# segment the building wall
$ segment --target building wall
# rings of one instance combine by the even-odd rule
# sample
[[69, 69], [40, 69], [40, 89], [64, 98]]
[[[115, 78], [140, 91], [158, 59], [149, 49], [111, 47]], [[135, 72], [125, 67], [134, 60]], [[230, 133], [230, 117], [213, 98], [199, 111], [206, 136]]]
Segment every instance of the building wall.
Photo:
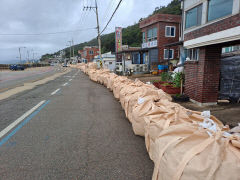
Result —
[[[208, 1], [206, 0], [184, 0], [184, 21], [183, 25], [184, 29], [184, 46], [188, 48], [192, 48], [197, 47], [214, 44], [228, 42], [226, 41], [231, 41], [236, 40], [240, 38], [240, 13], [239, 15], [240, 9], [240, 0], [233, 0], [233, 3], [232, 14], [207, 22], [208, 10]], [[186, 21], [185, 19], [186, 15], [186, 11], [195, 7], [201, 4], [202, 4], [202, 20], [201, 25], [193, 27], [186, 29], [185, 26]]]
[[184, 40], [186, 41], [197, 38], [221, 31], [222, 31], [239, 26], [240, 26], [240, 14], [236, 14], [238, 15], [235, 15], [217, 22], [211, 24], [200, 28], [194, 31], [188, 32], [190, 33], [185, 34], [185, 36]]
[[[159, 61], [162, 62], [166, 61], [166, 59], [164, 59], [164, 49], [168, 49], [164, 46], [167, 44], [168, 44], [180, 41], [179, 40], [179, 23], [178, 23], [160, 22], [158, 26], [158, 48], [159, 52], [158, 57], [159, 55]], [[175, 37], [165, 37], [165, 30], [166, 26], [176, 26]], [[172, 59], [178, 59], [178, 46], [172, 46], [174, 47], [169, 48], [174, 50], [174, 58]]]
[[[99, 54], [99, 48], [97, 47], [84, 47], [84, 49], [79, 51], [80, 55], [81, 53], [81, 58], [85, 59], [89, 62], [91, 62], [94, 58], [94, 56], [98, 56]], [[90, 51], [93, 51], [93, 54], [90, 54]]]
[[[164, 61], [164, 49], [168, 49], [164, 46], [171, 43], [178, 42], [179, 40], [181, 17], [182, 16], [177, 15], [161, 14], [157, 14], [140, 22], [139, 28], [140, 27], [142, 32], [145, 32], [145, 40], [147, 43], [147, 31], [152, 28], [157, 27], [157, 38], [158, 44], [157, 42], [157, 47], [155, 47], [152, 49], [157, 48], [158, 50], [158, 62], [164, 64], [162, 63], [167, 63], [167, 62], [166, 58]], [[175, 37], [165, 37], [165, 30], [166, 26], [176, 26]], [[178, 50], [178, 46], [174, 46], [174, 47], [169, 48], [174, 50], [174, 59], [178, 59], [179, 58], [178, 55], [179, 54]]]
[[[193, 100], [202, 103], [216, 103], [218, 98], [219, 85], [220, 79], [220, 68], [222, 47], [232, 45], [238, 43], [240, 38], [240, 0], [234, 0], [233, 3], [232, 14], [207, 22], [208, 14], [208, 0], [184, 0], [184, 17], [183, 21], [184, 33], [184, 47], [188, 49], [195, 48], [199, 48], [199, 61], [185, 61], [185, 93]], [[185, 30], [185, 23], [186, 11], [198, 5], [202, 3], [202, 14], [201, 23], [199, 26], [191, 27]]]
[[213, 103], [217, 102], [219, 85], [220, 75], [221, 50], [221, 46], [212, 46], [200, 47], [200, 56], [199, 61], [191, 61], [185, 62], [185, 94], [189, 96], [192, 99], [198, 102], [203, 103]]

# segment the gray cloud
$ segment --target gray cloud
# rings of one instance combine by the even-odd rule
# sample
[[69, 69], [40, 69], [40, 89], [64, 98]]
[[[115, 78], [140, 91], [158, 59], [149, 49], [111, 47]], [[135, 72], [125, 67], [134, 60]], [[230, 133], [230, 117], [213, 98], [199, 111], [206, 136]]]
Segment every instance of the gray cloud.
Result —
[[[94, 5], [94, 0], [40, 0], [42, 1], [34, 0], [1, 0], [0, 13], [0, 22], [1, 26], [0, 30], [0, 34], [24, 34], [56, 32], [90, 28], [96, 27], [96, 19], [94, 11], [83, 11], [83, 5], [87, 6]], [[34, 49], [37, 52], [39, 57], [44, 54], [55, 52], [66, 47], [67, 42], [73, 38], [75, 43], [81, 43], [90, 40], [96, 36], [96, 30], [94, 29], [84, 31], [61, 34], [34, 36], [0, 36], [0, 63], [17, 59], [18, 55], [18, 47], [26, 46], [28, 50]], [[141, 17], [145, 17], [151, 13], [155, 7], [162, 5], [166, 5], [172, 0], [123, 0], [122, 4], [118, 10], [109, 26], [104, 33], [113, 32], [116, 26], [120, 26], [125, 27], [137, 22]], [[98, 0], [100, 21], [101, 29], [106, 24], [118, 2], [118, 0]], [[22, 49], [24, 59], [26, 56], [26, 49]]]

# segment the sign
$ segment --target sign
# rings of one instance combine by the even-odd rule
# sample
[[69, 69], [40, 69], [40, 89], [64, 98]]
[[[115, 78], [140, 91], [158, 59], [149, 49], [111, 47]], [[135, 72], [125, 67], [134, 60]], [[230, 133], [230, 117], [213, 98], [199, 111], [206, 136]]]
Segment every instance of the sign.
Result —
[[157, 40], [153, 41], [147, 42], [146, 43], [142, 43], [142, 47], [143, 49], [146, 48], [150, 48], [157, 47]]
[[117, 53], [121, 51], [122, 51], [122, 28], [120, 27], [116, 27], [115, 30], [115, 52]]

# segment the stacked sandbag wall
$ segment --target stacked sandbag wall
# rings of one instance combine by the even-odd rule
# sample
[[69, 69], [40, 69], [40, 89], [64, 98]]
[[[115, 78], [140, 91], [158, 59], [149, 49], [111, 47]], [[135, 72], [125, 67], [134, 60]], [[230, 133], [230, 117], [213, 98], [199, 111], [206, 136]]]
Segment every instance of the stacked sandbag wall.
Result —
[[146, 147], [150, 158], [155, 164], [152, 180], [201, 180], [205, 179], [212, 180], [224, 180], [228, 179], [235, 180], [240, 180], [240, 126], [231, 131], [228, 127], [223, 125], [218, 119], [211, 115], [209, 111], [203, 113], [190, 110], [185, 108], [180, 105], [173, 102], [170, 96], [161, 90], [156, 88], [152, 85], [146, 84], [138, 80], [133, 81], [123, 76], [119, 76], [105, 69], [98, 69], [94, 63], [76, 65], [78, 68], [89, 75], [90, 79], [104, 85], [111, 91], [113, 91], [114, 97], [120, 101], [121, 105], [125, 112], [126, 116], [132, 124], [133, 130], [136, 135], [144, 136]]

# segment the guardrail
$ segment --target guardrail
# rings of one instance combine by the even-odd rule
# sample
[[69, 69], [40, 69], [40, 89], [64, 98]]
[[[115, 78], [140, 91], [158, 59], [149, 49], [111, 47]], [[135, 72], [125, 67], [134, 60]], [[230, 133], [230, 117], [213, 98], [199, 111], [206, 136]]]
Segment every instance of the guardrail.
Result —
[[[41, 67], [51, 66], [49, 65], [51, 64], [20, 64], [22, 65], [26, 68]], [[8, 67], [12, 64], [0, 64], [0, 70], [6, 70], [10, 68]]]

